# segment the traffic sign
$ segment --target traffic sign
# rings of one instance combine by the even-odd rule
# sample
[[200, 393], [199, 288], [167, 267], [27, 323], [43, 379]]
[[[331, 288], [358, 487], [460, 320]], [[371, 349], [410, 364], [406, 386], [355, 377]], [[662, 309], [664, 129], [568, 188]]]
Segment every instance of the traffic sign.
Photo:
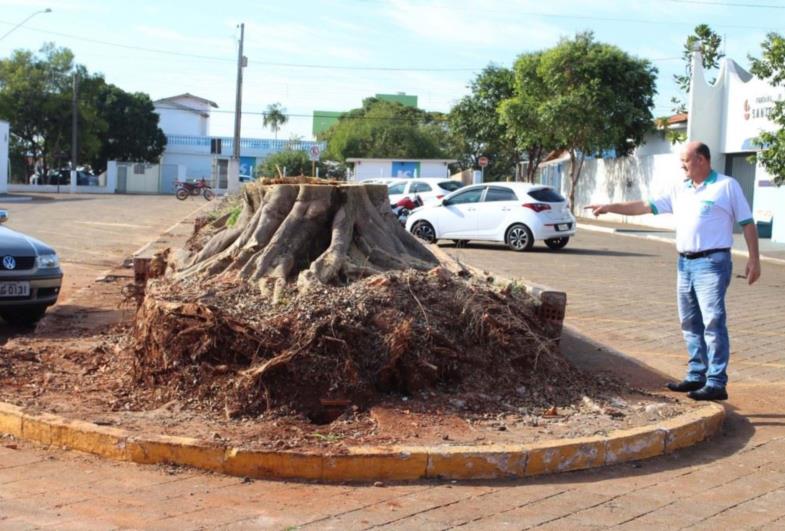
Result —
[[311, 161], [318, 161], [320, 157], [320, 149], [318, 145], [314, 144], [309, 149], [309, 156]]
[[478, 159], [478, 165], [482, 168], [486, 167], [488, 165], [489, 161], [489, 159], [485, 156], [480, 156]]

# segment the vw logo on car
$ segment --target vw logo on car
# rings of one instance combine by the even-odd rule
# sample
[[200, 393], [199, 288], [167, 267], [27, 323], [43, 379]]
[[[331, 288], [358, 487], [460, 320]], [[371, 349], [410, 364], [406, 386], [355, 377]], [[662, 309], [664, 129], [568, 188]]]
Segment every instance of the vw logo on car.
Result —
[[12, 270], [16, 268], [16, 261], [13, 256], [5, 256], [2, 260], [3, 265], [6, 270]]

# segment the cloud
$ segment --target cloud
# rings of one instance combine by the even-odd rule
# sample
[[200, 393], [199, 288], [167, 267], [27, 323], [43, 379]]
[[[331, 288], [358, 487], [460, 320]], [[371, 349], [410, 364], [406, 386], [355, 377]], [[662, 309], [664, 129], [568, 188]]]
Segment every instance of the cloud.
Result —
[[327, 63], [330, 59], [353, 62], [366, 61], [370, 56], [367, 46], [351, 42], [356, 38], [348, 33], [337, 33], [328, 28], [296, 22], [269, 24], [250, 22], [246, 24], [246, 49], [255, 51], [258, 59], [262, 61], [274, 61], [287, 62], [280, 57], [287, 55], [296, 56], [298, 61], [314, 64]]

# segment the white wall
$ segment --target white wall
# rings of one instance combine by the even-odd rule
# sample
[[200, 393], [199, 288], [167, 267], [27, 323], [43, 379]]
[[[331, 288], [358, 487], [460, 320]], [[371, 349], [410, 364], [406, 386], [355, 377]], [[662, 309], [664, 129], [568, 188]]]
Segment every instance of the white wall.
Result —
[[195, 112], [184, 110], [155, 107], [159, 115], [159, 127], [168, 134], [186, 135], [207, 136], [209, 132], [208, 119]]
[[[583, 208], [590, 204], [651, 199], [665, 193], [669, 188], [682, 180], [682, 173], [679, 155], [674, 152], [640, 157], [635, 156], [613, 159], [595, 159], [585, 161], [575, 194], [576, 212], [579, 216], [584, 215]], [[608, 220], [640, 224], [669, 229], [673, 228], [672, 215], [623, 216], [610, 214], [602, 217]], [[567, 198], [569, 187], [569, 161], [562, 163], [562, 194]]]
[[9, 164], [9, 143], [10, 127], [8, 122], [4, 121], [0, 121], [0, 193], [8, 193], [8, 182], [10, 169]]

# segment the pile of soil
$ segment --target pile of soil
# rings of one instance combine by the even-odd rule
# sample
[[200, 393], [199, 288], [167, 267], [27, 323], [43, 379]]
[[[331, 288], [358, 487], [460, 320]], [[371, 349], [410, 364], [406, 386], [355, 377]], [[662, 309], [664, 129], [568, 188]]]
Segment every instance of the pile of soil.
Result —
[[482, 281], [465, 280], [438, 266], [429, 272], [391, 272], [373, 276], [346, 286], [323, 286], [274, 305], [259, 299], [258, 291], [242, 282], [203, 292], [201, 286], [159, 281], [152, 283], [136, 319], [135, 374], [140, 386], [161, 390], [162, 401], [189, 397], [202, 409], [225, 412], [232, 417], [254, 416], [278, 410], [300, 413], [320, 424], [336, 413], [354, 406], [364, 411], [386, 396], [410, 396], [429, 391], [461, 399], [467, 411], [484, 411], [488, 406], [487, 395], [503, 396], [512, 407], [547, 407], [571, 404], [593, 390], [594, 380], [576, 370], [560, 355], [555, 340], [547, 338], [534, 301], [521, 289], [497, 289]]

